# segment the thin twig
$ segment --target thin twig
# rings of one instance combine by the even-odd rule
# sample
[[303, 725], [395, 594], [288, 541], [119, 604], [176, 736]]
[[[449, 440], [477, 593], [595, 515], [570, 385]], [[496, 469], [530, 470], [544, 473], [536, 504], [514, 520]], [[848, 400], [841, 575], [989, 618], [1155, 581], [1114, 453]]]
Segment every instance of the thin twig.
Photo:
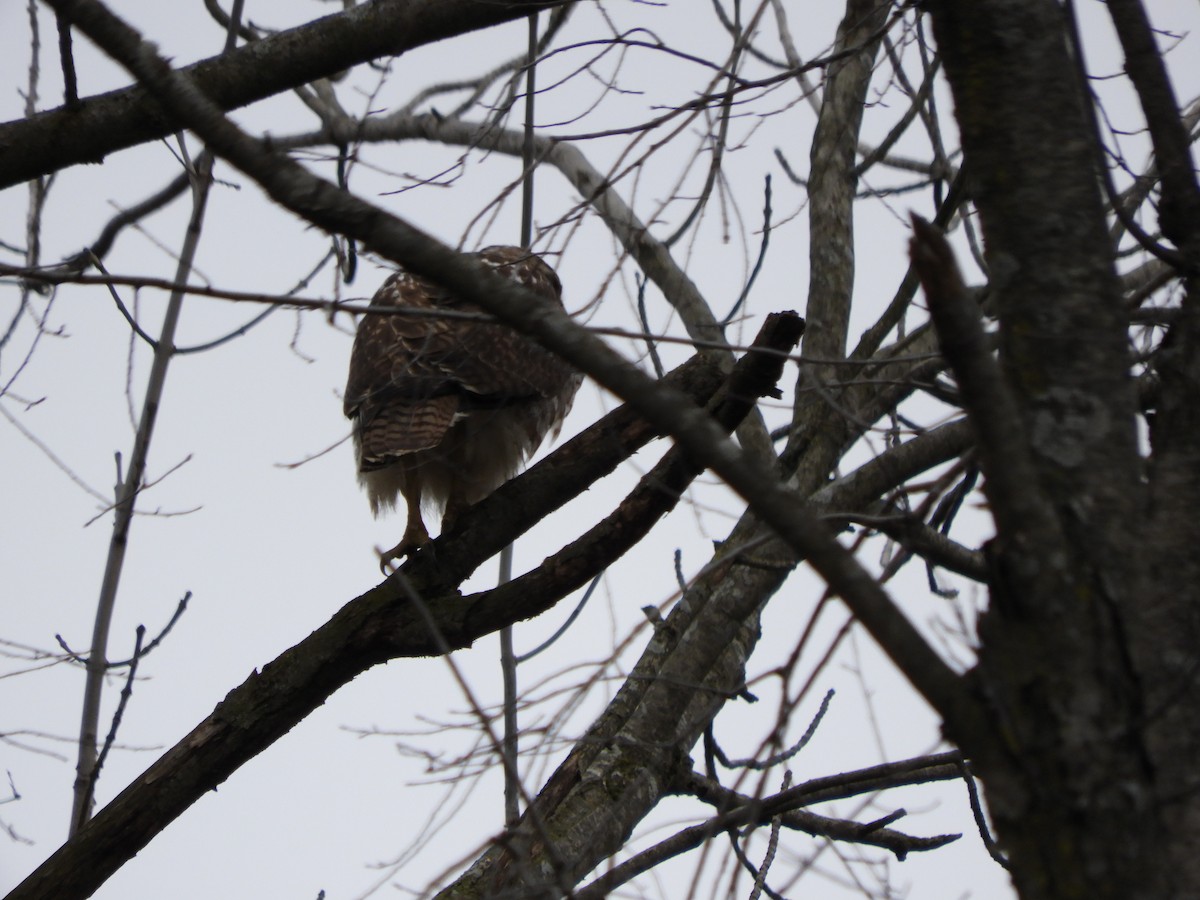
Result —
[[727, 769], [742, 768], [753, 770], [762, 770], [775, 766], [792, 758], [810, 742], [828, 710], [831, 701], [835, 694], [834, 689], [828, 689], [817, 712], [802, 736], [794, 745], [763, 760], [749, 758], [732, 760], [728, 759], [718, 744], [714, 740], [713, 745], [714, 756]]
[[1007, 870], [1011, 868], [1009, 862], [992, 835], [985, 816], [973, 773], [968, 762], [965, 758], [960, 758], [958, 765], [968, 792], [969, 803], [982, 841], [989, 855], [1000, 865]]
[[59, 53], [64, 82], [64, 101], [66, 108], [77, 108], [80, 104], [73, 55], [70, 22], [66, 14], [60, 11], [56, 11]]
[[[767, 847], [762, 864], [755, 877], [754, 887], [748, 900], [757, 900], [763, 891], [767, 874], [776, 854], [782, 821], [781, 816], [777, 816], [771, 820], [771, 829]], [[784, 774], [781, 790], [787, 790], [791, 785], [792, 773], [789, 769]]]
[[520, 655], [515, 658], [515, 662], [519, 664], [528, 661], [550, 647], [567, 632], [583, 610], [594, 592], [605, 572], [601, 571], [593, 579], [584, 592], [581, 598], [566, 620], [549, 638], [532, 650]]
[[113, 745], [128, 702], [132, 695], [132, 689], [142, 652], [142, 643], [145, 633], [145, 626], [138, 625], [135, 632], [135, 645], [124, 687], [122, 691], [107, 734], [102, 747], [89, 773], [81, 808], [85, 813], [90, 812], [94, 797], [94, 792], [102, 768]]
[[185, 612], [192, 595], [192, 591], [187, 591], [177, 604], [172, 616], [156, 637], [143, 647], [138, 654], [123, 661], [113, 661], [109, 664], [111, 669], [136, 665], [138, 659], [146, 657], [161, 644], [177, 623]]
[[771, 176], [768, 172], [764, 180], [764, 199], [762, 237], [757, 259], [744, 287], [738, 298], [721, 322], [722, 327], [727, 326], [739, 312], [747, 299], [764, 263], [770, 237], [772, 209], [771, 202]]
[[644, 339], [656, 377], [660, 379], [664, 376], [665, 370], [657, 348], [657, 342], [651, 331], [648, 321], [648, 316], [645, 298], [645, 294], [648, 280], [639, 275], [635, 275], [635, 282], [637, 289], [637, 312], [645, 335]]

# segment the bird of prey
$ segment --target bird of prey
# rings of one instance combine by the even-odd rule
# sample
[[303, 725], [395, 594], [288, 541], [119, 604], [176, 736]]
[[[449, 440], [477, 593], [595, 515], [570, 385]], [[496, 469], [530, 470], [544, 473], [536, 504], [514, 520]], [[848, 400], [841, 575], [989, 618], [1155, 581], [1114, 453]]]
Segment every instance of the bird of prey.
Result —
[[[418, 314], [367, 314], [360, 319], [352, 351], [343, 412], [352, 421], [359, 479], [375, 516], [395, 507], [401, 494], [407, 506], [407, 523], [401, 542], [381, 555], [381, 569], [431, 543], [422, 515], [422, 505], [443, 509], [442, 532], [446, 532], [462, 512], [512, 477], [548, 434], [557, 435], [582, 379], [568, 364], [509, 327], [486, 320], [481, 309], [428, 280], [401, 269], [390, 276], [371, 300], [371, 308], [408, 308]], [[552, 268], [541, 257], [519, 247], [492, 246], [473, 254], [488, 267], [562, 306], [561, 283]], [[440, 311], [477, 314], [479, 318], [435, 315]]]

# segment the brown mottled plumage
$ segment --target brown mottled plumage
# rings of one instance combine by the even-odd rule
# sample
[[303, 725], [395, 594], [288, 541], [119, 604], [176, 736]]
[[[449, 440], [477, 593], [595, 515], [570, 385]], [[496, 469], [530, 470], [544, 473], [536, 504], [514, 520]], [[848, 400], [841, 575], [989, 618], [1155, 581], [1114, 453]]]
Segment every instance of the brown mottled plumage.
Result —
[[[402, 315], [365, 315], [359, 323], [351, 357], [343, 411], [353, 422], [360, 483], [366, 488], [374, 515], [393, 508], [402, 493], [409, 516], [401, 542], [381, 556], [381, 567], [430, 543], [421, 513], [422, 502], [443, 508], [443, 532], [464, 509], [482, 499], [515, 474], [548, 433], [556, 434], [569, 410], [581, 379], [567, 364], [513, 330], [501, 325], [461, 319]], [[389, 277], [370, 302], [372, 307], [397, 307], [479, 313], [481, 308], [459, 299], [432, 282], [402, 270]], [[561, 305], [561, 285], [555, 273], [541, 258], [521, 248], [498, 246], [479, 251], [476, 256], [497, 271]]]

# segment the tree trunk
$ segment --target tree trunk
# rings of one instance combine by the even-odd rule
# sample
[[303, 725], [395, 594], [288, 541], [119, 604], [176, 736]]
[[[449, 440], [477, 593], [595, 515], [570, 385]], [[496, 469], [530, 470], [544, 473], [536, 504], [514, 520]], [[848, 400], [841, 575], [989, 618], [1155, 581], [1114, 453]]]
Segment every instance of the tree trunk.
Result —
[[[998, 390], [971, 387], [970, 360], [954, 366], [973, 422], [989, 421], [1005, 446], [982, 440], [980, 453], [998, 533], [991, 545], [990, 608], [980, 628], [981, 649], [975, 679], [980, 698], [990, 706], [999, 734], [954, 733], [984, 779], [996, 828], [1009, 855], [1015, 884], [1023, 899], [1200, 897], [1195, 830], [1196, 794], [1182, 779], [1177, 752], [1196, 743], [1194, 734], [1175, 748], [1153, 736], [1171, 721], [1197, 721], [1195, 677], [1182, 684], [1182, 668], [1194, 669], [1196, 579], [1164, 579], [1155, 571], [1156, 553], [1131, 552], [1141, 542], [1152, 548], [1166, 517], [1149, 506], [1136, 437], [1138, 408], [1113, 248], [1107, 232], [1097, 167], [1101, 157], [1064, 10], [1048, 0], [930, 4], [934, 29], [954, 95], [970, 186], [986, 239], [991, 289], [1001, 326]], [[1163, 662], [1151, 648], [1168, 646], [1147, 619], [1171, 622], [1180, 655], [1167, 688], [1147, 692]], [[938, 328], [948, 359], [957, 335]], [[997, 412], [1014, 409], [1011, 422]]]

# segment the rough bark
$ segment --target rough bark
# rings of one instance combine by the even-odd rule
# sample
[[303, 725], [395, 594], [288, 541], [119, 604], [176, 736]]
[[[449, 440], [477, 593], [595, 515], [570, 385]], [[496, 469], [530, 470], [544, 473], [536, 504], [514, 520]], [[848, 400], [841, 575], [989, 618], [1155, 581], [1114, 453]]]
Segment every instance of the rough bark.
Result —
[[784, 458], [804, 461], [804, 471], [798, 473], [798, 483], [815, 488], [816, 480], [824, 478], [836, 458], [842, 416], [828, 398], [841, 392], [839, 382], [852, 380], [854, 370], [836, 365], [844, 357], [854, 283], [854, 244], [853, 205], [857, 183], [855, 163], [865, 101], [880, 40], [879, 32], [891, 5], [873, 0], [850, 1], [838, 30], [837, 52], [858, 49], [829, 67], [810, 155], [809, 200], [809, 288], [805, 311], [809, 326], [803, 354], [813, 359], [802, 367], [797, 384], [793, 430]]
[[1146, 557], [1130, 618], [1130, 644], [1144, 693], [1146, 747], [1157, 779], [1153, 799], [1169, 839], [1166, 864], [1174, 873], [1180, 894], [1200, 891], [1200, 804], [1195, 801], [1200, 783], [1193, 764], [1200, 741], [1200, 681], [1197, 677], [1197, 649], [1200, 645], [1200, 606], [1195, 595], [1200, 581], [1200, 558], [1195, 551], [1196, 510], [1200, 508], [1200, 310], [1200, 195], [1187, 129], [1144, 7], [1134, 0], [1111, 0], [1109, 10], [1126, 58], [1126, 69], [1142, 106], [1162, 183], [1158, 217], [1161, 230], [1180, 255], [1174, 266], [1183, 279], [1184, 295], [1178, 318], [1163, 342], [1155, 367], [1161, 382], [1150, 427], [1152, 457], [1149, 464]]
[[1099, 156], [1085, 106], [1089, 100], [1069, 50], [1063, 8], [1048, 0], [985, 3], [931, 2], [934, 30], [954, 96], [972, 194], [981, 217], [1000, 332], [999, 368], [979, 341], [978, 314], [948, 262], [930, 262], [923, 279], [942, 342], [980, 436], [980, 457], [998, 533], [990, 549], [992, 603], [980, 628], [979, 695], [995, 717], [999, 733], [953, 732], [984, 778], [994, 822], [1010, 857], [1015, 885], [1023, 898], [1154, 898], [1195, 896], [1200, 886], [1181, 880], [1167, 850], [1172, 840], [1145, 734], [1149, 710], [1127, 637], [1144, 610], [1138, 588], [1145, 558], [1133, 550], [1146, 523], [1135, 427], [1136, 407], [1122, 304], [1095, 166]]

